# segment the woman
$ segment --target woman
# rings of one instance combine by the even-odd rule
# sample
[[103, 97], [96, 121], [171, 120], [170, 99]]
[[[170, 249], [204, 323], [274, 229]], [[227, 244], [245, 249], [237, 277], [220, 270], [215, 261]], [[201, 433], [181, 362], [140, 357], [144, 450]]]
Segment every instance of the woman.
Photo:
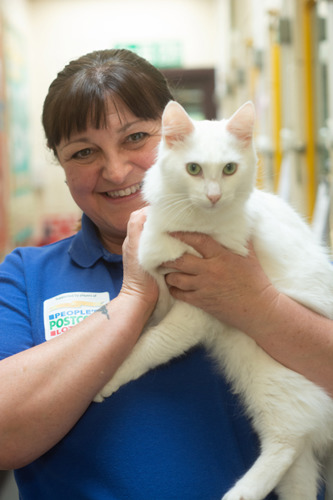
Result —
[[[132, 349], [154, 308], [158, 293], [155, 282], [141, 270], [137, 262], [136, 251], [145, 215], [140, 196], [140, 187], [145, 172], [152, 164], [160, 135], [160, 120], [163, 109], [172, 96], [162, 75], [144, 60], [128, 51], [109, 50], [96, 52], [69, 63], [52, 84], [44, 104], [43, 122], [48, 144], [64, 169], [67, 183], [74, 200], [83, 211], [82, 228], [75, 236], [46, 247], [18, 249], [8, 256], [0, 268], [0, 353], [1, 408], [0, 415], [0, 466], [6, 469], [14, 468], [22, 499], [83, 499], [188, 500], [219, 499], [252, 464], [257, 454], [257, 441], [240, 405], [201, 348], [194, 349], [183, 358], [174, 361], [125, 386], [101, 404], [91, 402]], [[205, 256], [200, 263], [189, 255], [172, 264], [177, 271], [166, 278], [174, 296], [204, 308], [222, 320], [246, 328], [274, 356], [287, 363], [288, 357], [279, 346], [281, 339], [271, 340], [270, 319], [281, 322], [276, 303], [277, 292], [270, 287], [253, 254], [247, 260], [232, 256], [208, 237], [193, 235], [176, 235], [192, 244]], [[289, 344], [301, 360], [305, 352], [292, 335]], [[243, 266], [234, 285], [226, 260], [232, 269]], [[326, 380], [320, 369], [314, 369], [312, 378]], [[291, 360], [289, 364], [296, 369], [306, 364]], [[245, 309], [239, 294], [250, 306]], [[303, 341], [313, 347], [310, 336]], [[270, 314], [263, 314], [268, 303]]]

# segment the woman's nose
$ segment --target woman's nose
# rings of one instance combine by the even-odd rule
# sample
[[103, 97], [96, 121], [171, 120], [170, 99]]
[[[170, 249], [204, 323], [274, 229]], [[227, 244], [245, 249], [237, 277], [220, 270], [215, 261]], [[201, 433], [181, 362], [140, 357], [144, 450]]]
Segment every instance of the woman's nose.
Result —
[[102, 170], [102, 174], [103, 178], [115, 184], [121, 185], [125, 180], [128, 174], [132, 171], [133, 167], [127, 159], [121, 155], [117, 154], [113, 154], [104, 158], [104, 162]]

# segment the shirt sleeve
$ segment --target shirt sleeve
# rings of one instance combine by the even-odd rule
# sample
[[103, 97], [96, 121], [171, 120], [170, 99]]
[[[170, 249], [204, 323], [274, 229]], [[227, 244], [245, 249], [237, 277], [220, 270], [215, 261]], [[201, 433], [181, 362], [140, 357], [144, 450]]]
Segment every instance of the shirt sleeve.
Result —
[[23, 261], [19, 250], [17, 249], [6, 257], [4, 261], [0, 266], [0, 359], [10, 356], [33, 346], [31, 331], [31, 321]]

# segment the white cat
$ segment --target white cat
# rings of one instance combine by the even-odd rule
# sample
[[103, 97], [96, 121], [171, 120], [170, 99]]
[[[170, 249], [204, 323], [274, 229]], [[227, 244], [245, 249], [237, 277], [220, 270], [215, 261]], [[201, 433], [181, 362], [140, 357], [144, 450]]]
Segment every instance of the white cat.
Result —
[[157, 279], [160, 289], [159, 300], [150, 326], [142, 335], [130, 355], [95, 400], [99, 401], [115, 392], [121, 385], [139, 377], [147, 371], [180, 355], [199, 343], [204, 345], [221, 367], [236, 393], [240, 395], [261, 441], [261, 454], [249, 471], [223, 496], [223, 500], [262, 500], [274, 489], [282, 500], [315, 500], [319, 475], [319, 462], [333, 437], [333, 401], [324, 391], [302, 376], [282, 366], [270, 357], [248, 336], [221, 323], [201, 310], [172, 298], [158, 269], [161, 263], [178, 258], [185, 252], [195, 252], [191, 248], [167, 234], [172, 231], [197, 231], [209, 234], [225, 246], [242, 255], [247, 255], [247, 242], [251, 239], [263, 269], [277, 289], [322, 314], [333, 319], [333, 269], [326, 252], [316, 241], [310, 229], [292, 209], [277, 197], [254, 188], [256, 173], [256, 155], [253, 144], [254, 107], [251, 102], [245, 103], [229, 120], [196, 122], [191, 120], [179, 104], [172, 102], [167, 105], [162, 118], [162, 138], [157, 161], [146, 174], [143, 191], [150, 208], [140, 242], [139, 258], [144, 268]]

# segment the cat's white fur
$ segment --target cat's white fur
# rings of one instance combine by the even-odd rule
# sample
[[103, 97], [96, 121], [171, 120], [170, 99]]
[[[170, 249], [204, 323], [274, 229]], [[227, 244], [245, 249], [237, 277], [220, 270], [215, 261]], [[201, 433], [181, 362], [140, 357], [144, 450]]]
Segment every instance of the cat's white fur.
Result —
[[[330, 445], [333, 435], [333, 401], [323, 390], [302, 376], [282, 366], [265, 353], [251, 338], [239, 331], [225, 326], [201, 310], [170, 297], [163, 276], [157, 271], [161, 263], [175, 259], [192, 249], [169, 235], [170, 231], [197, 231], [209, 234], [225, 246], [242, 255], [247, 255], [247, 244], [250, 238], [264, 270], [277, 289], [323, 315], [333, 318], [333, 269], [327, 253], [316, 241], [310, 229], [296, 212], [275, 195], [254, 189], [257, 159], [253, 143], [254, 107], [251, 102], [245, 103], [229, 120], [196, 122], [191, 120], [179, 104], [172, 102], [166, 107], [162, 120], [162, 138], [157, 161], [147, 173], [144, 182], [144, 196], [150, 207], [140, 242], [139, 258], [144, 268], [157, 279], [160, 289], [159, 300], [149, 328], [142, 335], [130, 355], [95, 400], [100, 401], [114, 392], [124, 384], [139, 377], [149, 370], [182, 354], [196, 344], [204, 345], [220, 366], [236, 393], [240, 395], [261, 441], [261, 453], [251, 469], [223, 496], [223, 500], [262, 500], [275, 488], [280, 500], [315, 500], [320, 472], [319, 463]], [[194, 162], [202, 167], [200, 175], [190, 175], [185, 166]], [[229, 164], [238, 168], [232, 175], [222, 171]]]

